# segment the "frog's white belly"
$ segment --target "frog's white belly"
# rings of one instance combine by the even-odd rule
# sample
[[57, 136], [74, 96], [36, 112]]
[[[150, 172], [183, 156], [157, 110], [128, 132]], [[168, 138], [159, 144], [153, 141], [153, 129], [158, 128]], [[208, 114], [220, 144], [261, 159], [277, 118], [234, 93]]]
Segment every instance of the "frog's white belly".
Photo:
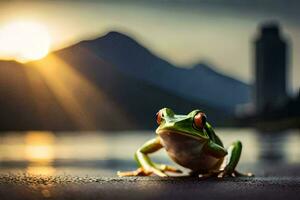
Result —
[[182, 166], [190, 169], [194, 171], [203, 171], [203, 172], [215, 169], [219, 167], [221, 160], [209, 155], [203, 153], [203, 149], [207, 141], [196, 139], [192, 137], [186, 136], [178, 133], [165, 131], [166, 132], [160, 132], [159, 134], [162, 144], [166, 150], [169, 156], [173, 161]]

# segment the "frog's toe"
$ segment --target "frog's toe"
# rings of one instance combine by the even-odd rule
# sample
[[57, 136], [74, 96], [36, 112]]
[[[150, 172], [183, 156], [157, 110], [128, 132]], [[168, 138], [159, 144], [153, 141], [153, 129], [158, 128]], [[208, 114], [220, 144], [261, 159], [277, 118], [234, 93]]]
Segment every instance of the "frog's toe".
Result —
[[251, 173], [245, 173], [247, 174], [241, 173], [235, 170], [231, 173], [228, 172], [224, 170], [223, 170], [221, 171], [217, 174], [218, 179], [219, 178], [230, 177], [253, 177], [255, 176]]
[[229, 176], [229, 174], [228, 174], [224, 171], [219, 172], [221, 173], [216, 174], [217, 178], [223, 178], [227, 176]]
[[168, 175], [164, 173], [165, 172], [161, 170], [153, 167], [147, 170], [145, 170], [145, 169], [141, 167], [133, 171], [123, 171], [125, 172], [118, 171], [117, 174], [119, 177], [139, 176], [149, 176], [153, 174], [156, 174], [157, 176], [164, 177], [168, 176]]
[[118, 171], [117, 174], [119, 177], [137, 176], [148, 176], [152, 174], [151, 172], [147, 172], [142, 168], [141, 167], [133, 171], [123, 171], [125, 172]]
[[230, 173], [224, 170], [223, 170], [218, 173], [216, 175], [217, 178], [232, 177], [236, 177], [236, 174], [234, 172]]
[[235, 177], [254, 177], [254, 174], [250, 173], [242, 173], [235, 170], [232, 174], [234, 178]]
[[211, 173], [207, 173], [205, 174], [198, 174], [198, 177], [201, 179], [207, 179], [212, 177], [216, 177], [216, 175]]
[[156, 174], [158, 176], [163, 177], [167, 177], [168, 175], [164, 173], [165, 172], [159, 169], [153, 168], [151, 169], [152, 173]]
[[158, 167], [161, 171], [166, 172], [181, 173], [183, 172], [181, 170], [171, 166], [166, 165], [162, 164], [164, 165], [161, 165]]

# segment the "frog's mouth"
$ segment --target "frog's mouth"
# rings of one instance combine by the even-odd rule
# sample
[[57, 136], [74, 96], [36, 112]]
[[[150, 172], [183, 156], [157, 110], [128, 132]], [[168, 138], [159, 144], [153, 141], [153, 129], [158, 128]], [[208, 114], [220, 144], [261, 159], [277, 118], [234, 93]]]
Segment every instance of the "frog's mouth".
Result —
[[156, 130], [156, 134], [161, 135], [159, 136], [163, 135], [167, 135], [172, 136], [172, 135], [177, 136], [178, 136], [178, 135], [187, 137], [202, 141], [204, 140], [208, 140], [208, 138], [198, 135], [192, 134], [186, 132], [174, 130], [164, 129], [160, 129], [162, 130]]

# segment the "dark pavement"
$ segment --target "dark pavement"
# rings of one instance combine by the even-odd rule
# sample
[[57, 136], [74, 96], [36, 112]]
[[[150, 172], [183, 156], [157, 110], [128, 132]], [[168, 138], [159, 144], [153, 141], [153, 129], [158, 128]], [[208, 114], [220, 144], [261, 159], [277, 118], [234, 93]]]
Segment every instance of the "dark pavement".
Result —
[[[73, 135], [58, 135], [51, 147], [59, 152], [45, 163], [34, 162], [26, 157], [22, 160], [17, 161], [19, 155], [14, 139], [9, 147], [5, 142], [9, 139], [3, 138], [2, 150], [7, 150], [2, 152], [0, 147], [0, 157], [4, 160], [0, 160], [0, 200], [55, 199], [68, 199], [72, 200], [79, 199], [112, 199], [116, 200], [133, 199], [206, 199], [285, 199], [300, 199], [300, 172], [298, 135], [293, 135], [284, 146], [274, 146], [275, 150], [264, 144], [265, 149], [271, 149], [269, 155], [273, 155], [279, 149], [286, 153], [283, 159], [272, 160], [268, 159], [261, 159], [254, 149], [258, 148], [256, 140], [245, 133], [245, 147], [249, 147], [245, 152], [237, 169], [242, 172], [252, 172], [257, 176], [253, 178], [240, 178], [210, 179], [202, 180], [198, 178], [181, 177], [173, 178], [146, 177], [118, 178], [115, 173], [119, 170], [128, 170], [135, 169], [136, 165], [131, 155], [148, 136], [139, 134], [110, 136], [97, 135], [82, 137], [87, 134]], [[154, 161], [173, 165], [166, 156], [157, 157], [153, 156]], [[234, 135], [230, 138], [226, 138], [229, 142], [238, 137]], [[68, 154], [63, 155], [62, 147]], [[20, 142], [25, 140], [19, 137]], [[240, 135], [240, 130], [235, 133]], [[89, 145], [85, 146], [81, 143]]]
[[265, 177], [243, 178], [233, 178], [201, 180], [197, 178], [170, 178], [148, 177], [117, 178], [113, 177], [109, 178], [93, 177], [56, 176], [33, 176], [26, 174], [15, 175], [9, 174], [0, 176], [0, 200], [20, 199], [24, 200], [29, 199], [119, 199], [300, 199], [300, 177]]

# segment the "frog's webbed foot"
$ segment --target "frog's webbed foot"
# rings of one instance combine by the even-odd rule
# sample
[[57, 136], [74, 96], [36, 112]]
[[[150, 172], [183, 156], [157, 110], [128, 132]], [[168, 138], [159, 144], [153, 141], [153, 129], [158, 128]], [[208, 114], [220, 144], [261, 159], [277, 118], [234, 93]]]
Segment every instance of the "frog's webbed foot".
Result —
[[142, 167], [139, 168], [133, 171], [122, 171], [124, 172], [118, 171], [117, 174], [120, 178], [121, 177], [136, 176], [148, 176], [152, 174], [153, 173], [149, 173], [145, 171]]
[[182, 173], [182, 171], [171, 166], [165, 165], [161, 165], [155, 164], [155, 167], [152, 167], [147, 170], [141, 167], [133, 171], [128, 171], [122, 172], [118, 171], [117, 175], [120, 177], [133, 176], [149, 176], [153, 174], [155, 174], [161, 177], [164, 177], [169, 176], [164, 172]]
[[247, 172], [249, 173], [242, 173], [235, 170], [234, 171], [232, 174], [233, 177], [254, 177], [254, 174]]
[[253, 177], [255, 176], [251, 173], [245, 173], [247, 174], [241, 173], [235, 170], [231, 173], [229, 173], [224, 170], [221, 170], [216, 172], [216, 171], [203, 174], [198, 174], [199, 178], [203, 179], [210, 178], [221, 178], [219, 179], [226, 177]]
[[235, 170], [231, 173], [226, 172], [228, 171], [222, 170], [218, 173], [217, 172], [217, 176], [218, 178], [231, 177], [251, 177], [255, 176], [251, 173], [245, 173], [247, 174], [241, 173]]
[[149, 176], [153, 174], [155, 174], [161, 177], [165, 177], [169, 175], [166, 174], [161, 170], [154, 167], [152, 167], [146, 170], [143, 168], [141, 167], [133, 171], [128, 171], [122, 172], [118, 171], [117, 174], [119, 177], [134, 176]]
[[181, 170], [174, 167], [162, 164], [158, 165], [160, 164], [155, 164], [155, 166], [163, 172], [167, 172], [178, 173], [182, 173], [182, 172]]

